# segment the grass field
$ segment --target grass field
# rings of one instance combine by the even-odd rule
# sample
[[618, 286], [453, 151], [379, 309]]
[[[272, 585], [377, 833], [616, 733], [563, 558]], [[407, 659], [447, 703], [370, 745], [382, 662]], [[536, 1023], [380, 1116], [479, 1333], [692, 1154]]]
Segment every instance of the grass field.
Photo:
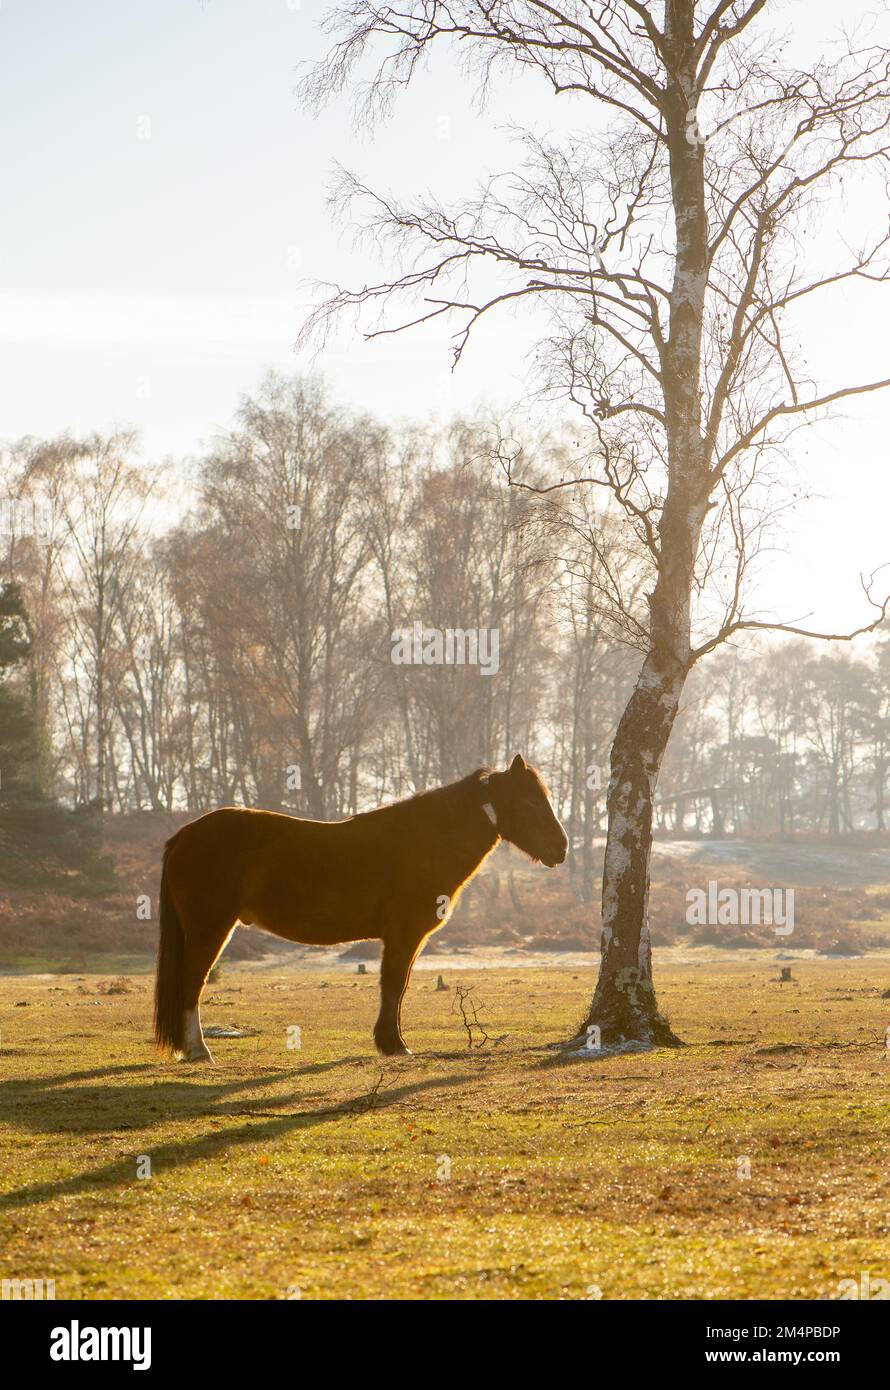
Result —
[[149, 1042], [150, 978], [134, 974], [111, 993], [108, 977], [26, 976], [0, 978], [0, 1277], [55, 1279], [56, 1297], [121, 1298], [833, 1298], [841, 1279], [890, 1277], [890, 1194], [887, 1026], [890, 1022], [890, 959], [794, 963], [795, 984], [779, 985], [776, 963], [762, 958], [715, 964], [656, 963], [660, 996], [687, 1048], [576, 1061], [549, 1050], [582, 1014], [593, 976], [559, 969], [447, 970], [447, 984], [471, 985], [491, 1041], [471, 1050], [451, 992], [436, 992], [434, 974], [417, 971], [406, 1001], [404, 1030], [416, 1057], [383, 1063], [370, 1048], [377, 990], [374, 974], [228, 970], [208, 991], [204, 1024], [250, 1026], [255, 1036], [212, 1041], [216, 1067], [157, 1062]]

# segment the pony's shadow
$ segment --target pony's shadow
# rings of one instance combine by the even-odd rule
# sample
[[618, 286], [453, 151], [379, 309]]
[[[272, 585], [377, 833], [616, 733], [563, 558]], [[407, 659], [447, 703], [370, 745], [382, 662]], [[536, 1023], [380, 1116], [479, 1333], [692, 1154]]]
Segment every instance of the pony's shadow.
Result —
[[[294, 1077], [295, 1070], [268, 1072], [259, 1077], [195, 1081], [194, 1076], [168, 1080], [147, 1079], [158, 1071], [154, 1064], [131, 1064], [56, 1077], [49, 1087], [43, 1079], [9, 1081], [0, 1085], [0, 1110], [8, 1099], [16, 1098], [17, 1122], [41, 1133], [73, 1132], [117, 1135], [130, 1128], [142, 1131], [133, 1153], [69, 1178], [32, 1184], [0, 1194], [0, 1210], [13, 1209], [91, 1190], [107, 1194], [136, 1180], [136, 1151], [151, 1158], [153, 1173], [212, 1159], [238, 1144], [272, 1143], [286, 1135], [399, 1104], [421, 1092], [454, 1086], [473, 1079], [468, 1074], [423, 1079], [409, 1083], [366, 1089], [341, 1104], [281, 1112], [281, 1097], [256, 1096], [252, 1092], [283, 1077]], [[207, 1118], [220, 1126], [186, 1141], [154, 1145], [144, 1131], [165, 1120]], [[104, 1081], [101, 1086], [64, 1090], [67, 1082]], [[251, 1122], [223, 1126], [221, 1122], [236, 1120], [247, 1112]], [[145, 1075], [145, 1084], [124, 1081], [124, 1076]], [[307, 1072], [337, 1064], [310, 1064]], [[108, 1084], [113, 1077], [121, 1077], [121, 1085]], [[103, 1117], [103, 1111], [115, 1117], [111, 1122]], [[300, 1096], [304, 1103], [313, 1096]]]

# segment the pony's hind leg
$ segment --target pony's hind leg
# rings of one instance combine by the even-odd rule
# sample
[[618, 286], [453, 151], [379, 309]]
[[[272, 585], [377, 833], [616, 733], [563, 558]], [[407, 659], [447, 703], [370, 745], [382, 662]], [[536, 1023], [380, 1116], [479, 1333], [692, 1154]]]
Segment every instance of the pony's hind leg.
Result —
[[186, 931], [183, 988], [183, 1059], [192, 1062], [206, 1061], [213, 1062], [213, 1057], [204, 1039], [200, 1016], [200, 1000], [207, 977], [231, 935], [235, 924], [229, 923], [213, 930], [206, 928], [199, 931]]

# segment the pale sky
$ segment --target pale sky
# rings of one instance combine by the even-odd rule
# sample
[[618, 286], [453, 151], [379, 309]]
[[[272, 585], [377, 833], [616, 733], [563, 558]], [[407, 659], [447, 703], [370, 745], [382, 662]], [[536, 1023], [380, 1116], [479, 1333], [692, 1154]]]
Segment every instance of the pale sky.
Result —
[[[0, 384], [0, 440], [127, 425], [141, 430], [147, 456], [192, 455], [231, 419], [241, 394], [254, 388], [268, 367], [291, 371], [311, 364], [293, 351], [311, 281], [365, 282], [381, 271], [372, 254], [353, 246], [347, 226], [334, 226], [325, 200], [333, 163], [339, 160], [372, 186], [400, 194], [432, 190], [446, 198], [473, 190], [479, 178], [515, 163], [503, 124], [512, 118], [543, 132], [563, 119], [543, 85], [530, 79], [501, 84], [483, 114], [445, 52], [372, 137], [355, 133], [347, 98], [315, 118], [299, 107], [294, 91], [300, 64], [325, 50], [316, 0], [0, 0]], [[811, 431], [799, 444], [804, 479], [825, 497], [796, 507], [785, 556], [777, 557], [760, 589], [764, 605], [787, 620], [811, 614], [809, 626], [854, 626], [866, 618], [856, 576], [890, 559], [890, 394], [850, 406], [844, 423]], [[316, 363], [343, 404], [369, 409], [384, 419], [428, 418], [490, 400], [506, 411], [528, 394], [533, 324], [506, 318], [484, 333], [454, 376], [443, 331], [369, 343], [345, 331]], [[873, 288], [829, 305], [807, 354], [824, 386], [844, 384], [853, 375], [890, 376], [886, 295]], [[807, 33], [839, 8], [825, 0], [787, 0], [782, 10]]]

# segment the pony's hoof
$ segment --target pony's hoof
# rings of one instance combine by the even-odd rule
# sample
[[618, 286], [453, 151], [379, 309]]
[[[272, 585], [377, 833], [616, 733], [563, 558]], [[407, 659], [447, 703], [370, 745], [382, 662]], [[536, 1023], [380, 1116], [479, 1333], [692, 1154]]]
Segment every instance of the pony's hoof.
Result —
[[412, 1051], [401, 1041], [389, 1044], [384, 1044], [378, 1043], [377, 1048], [381, 1055], [388, 1057], [409, 1057], [414, 1055]]
[[196, 1049], [182, 1055], [181, 1060], [188, 1063], [207, 1063], [214, 1064], [215, 1060], [212, 1055], [209, 1049], [205, 1046], [199, 1050]]

